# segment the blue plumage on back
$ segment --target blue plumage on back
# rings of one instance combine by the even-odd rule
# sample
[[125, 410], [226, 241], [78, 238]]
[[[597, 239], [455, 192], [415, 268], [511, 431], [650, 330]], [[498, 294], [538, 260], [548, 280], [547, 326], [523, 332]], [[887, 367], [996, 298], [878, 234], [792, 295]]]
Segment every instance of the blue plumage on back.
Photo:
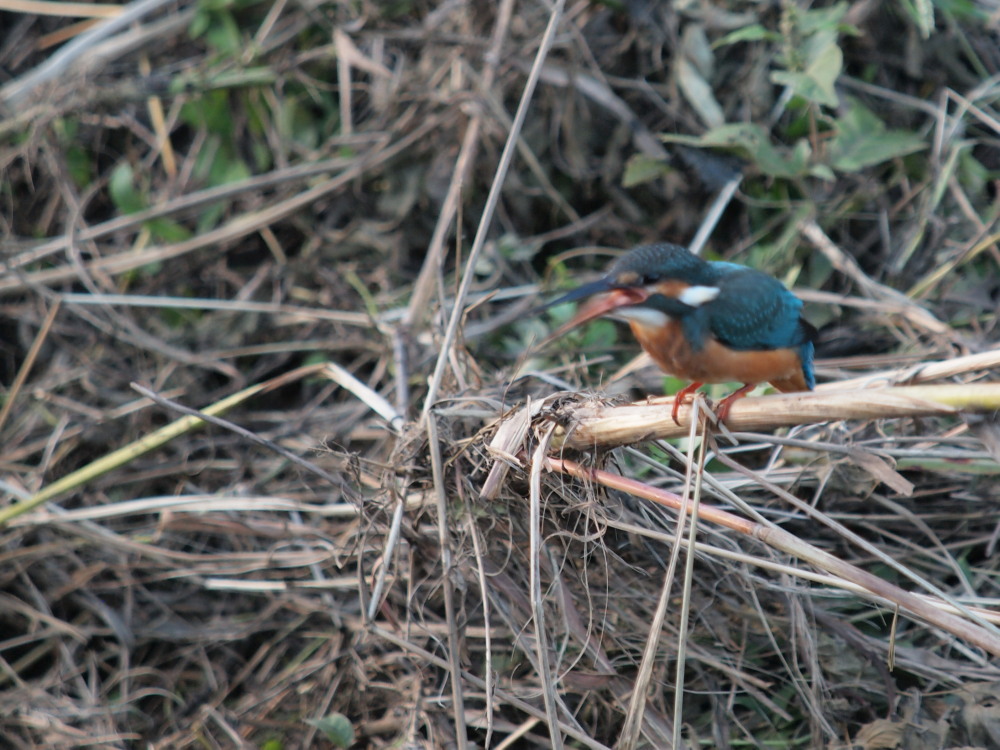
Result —
[[717, 262], [709, 264], [718, 268], [716, 283], [720, 290], [718, 297], [691, 314], [692, 330], [689, 336], [710, 333], [721, 342], [734, 349], [743, 351], [797, 348], [803, 365], [803, 373], [810, 388], [815, 386], [813, 367], [815, 328], [801, 317], [802, 303], [778, 280], [760, 271], [728, 263]]

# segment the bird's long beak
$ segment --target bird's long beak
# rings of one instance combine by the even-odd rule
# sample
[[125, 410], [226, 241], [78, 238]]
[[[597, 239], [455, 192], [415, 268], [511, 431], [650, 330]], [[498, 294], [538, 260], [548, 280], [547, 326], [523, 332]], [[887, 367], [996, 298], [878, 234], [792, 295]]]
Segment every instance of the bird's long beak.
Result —
[[602, 279], [591, 283], [584, 285], [549, 303], [545, 307], [590, 297], [586, 303], [582, 305], [573, 318], [561, 326], [541, 343], [546, 344], [584, 323], [608, 314], [621, 307], [634, 305], [645, 301], [649, 296], [649, 292], [642, 288], [613, 288], [607, 280]]
[[576, 301], [602, 293], [611, 291], [613, 288], [609, 280], [602, 278], [578, 287], [537, 308], [537, 313], [557, 305]]

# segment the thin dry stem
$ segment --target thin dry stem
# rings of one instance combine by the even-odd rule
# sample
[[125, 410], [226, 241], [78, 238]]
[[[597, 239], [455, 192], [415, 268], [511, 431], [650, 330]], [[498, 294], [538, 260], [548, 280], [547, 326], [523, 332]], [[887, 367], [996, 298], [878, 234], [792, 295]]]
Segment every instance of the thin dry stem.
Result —
[[550, 655], [546, 626], [545, 605], [542, 589], [540, 566], [543, 549], [541, 538], [541, 476], [554, 426], [550, 425], [541, 439], [533, 457], [530, 481], [529, 528], [529, 548], [530, 571], [529, 580], [537, 664], [540, 671], [539, 675], [552, 746], [558, 749], [563, 747], [562, 735], [558, 729], [559, 722], [558, 699], [549, 661]]
[[437, 499], [439, 546], [441, 557], [441, 584], [444, 596], [445, 614], [448, 630], [448, 649], [451, 671], [450, 680], [453, 703], [453, 715], [455, 722], [457, 747], [462, 750], [468, 746], [465, 719], [465, 703], [461, 678], [460, 649], [460, 639], [456, 617], [452, 582], [453, 566], [448, 530], [450, 525], [448, 511], [448, 497], [446, 487], [445, 475], [436, 420], [432, 415], [427, 422], [427, 426], [432, 468]]

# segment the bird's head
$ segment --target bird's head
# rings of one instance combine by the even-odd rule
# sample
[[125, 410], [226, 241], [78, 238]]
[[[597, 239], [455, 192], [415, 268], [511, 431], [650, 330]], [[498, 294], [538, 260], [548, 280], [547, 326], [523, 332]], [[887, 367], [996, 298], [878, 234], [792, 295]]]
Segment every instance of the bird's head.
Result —
[[710, 264], [677, 245], [658, 244], [637, 247], [616, 260], [604, 277], [579, 287], [549, 303], [545, 307], [580, 300], [587, 300], [572, 319], [555, 331], [550, 338], [558, 337], [575, 327], [598, 317], [607, 317], [647, 327], [662, 327], [672, 318], [680, 318], [715, 298], [719, 294]]

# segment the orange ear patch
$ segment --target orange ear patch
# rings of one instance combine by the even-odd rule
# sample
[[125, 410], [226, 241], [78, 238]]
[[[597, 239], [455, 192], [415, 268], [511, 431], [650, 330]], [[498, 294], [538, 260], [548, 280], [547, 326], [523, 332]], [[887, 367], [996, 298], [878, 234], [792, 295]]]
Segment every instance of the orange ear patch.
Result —
[[652, 284], [652, 289], [656, 292], [666, 297], [676, 299], [687, 289], [692, 285], [678, 280], [669, 279]]

